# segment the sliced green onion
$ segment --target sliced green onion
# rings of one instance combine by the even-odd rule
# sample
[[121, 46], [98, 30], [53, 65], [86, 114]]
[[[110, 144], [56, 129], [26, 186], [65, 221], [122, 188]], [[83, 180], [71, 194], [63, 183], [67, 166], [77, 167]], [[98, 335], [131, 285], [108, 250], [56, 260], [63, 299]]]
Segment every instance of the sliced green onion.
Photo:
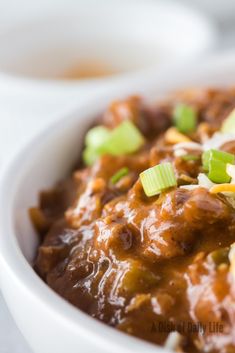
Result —
[[129, 171], [130, 170], [126, 167], [122, 167], [124, 168], [119, 169], [111, 178], [110, 180], [112, 184], [116, 184], [121, 178], [127, 175], [128, 175]]
[[232, 110], [232, 111], [224, 121], [222, 125], [221, 130], [224, 133], [235, 133], [235, 109]]
[[203, 153], [202, 158], [203, 167], [205, 171], [208, 171], [208, 176], [210, 180], [216, 183], [226, 183], [230, 181], [230, 177], [227, 173], [226, 166], [227, 168], [227, 164], [233, 164], [235, 159], [234, 155], [229, 153], [213, 149], [211, 149]]
[[209, 170], [209, 163], [211, 159], [218, 160], [226, 164], [229, 163], [229, 164], [233, 164], [235, 159], [233, 154], [213, 149], [211, 149], [206, 151], [205, 151], [202, 156], [202, 161], [204, 170], [207, 171]]
[[88, 147], [87, 146], [83, 152], [82, 157], [83, 155], [83, 160], [87, 166], [91, 166], [99, 157], [99, 154], [95, 149]]
[[144, 137], [136, 126], [130, 121], [126, 120], [114, 129], [112, 130], [108, 130], [103, 126], [99, 126], [95, 127], [88, 131], [85, 140], [86, 148], [83, 155], [84, 162], [88, 165], [92, 165], [96, 160], [100, 156], [105, 154], [118, 155], [123, 155], [133, 153], [137, 151], [144, 143]]
[[85, 137], [85, 143], [86, 147], [84, 151], [83, 152], [83, 159], [86, 165], [91, 166], [99, 157], [101, 153], [99, 151], [100, 146], [102, 146], [109, 136], [110, 134], [110, 130], [103, 126], [96, 126], [88, 131]]
[[169, 188], [177, 185], [177, 183], [175, 175], [172, 164], [167, 162], [155, 166], [146, 170], [140, 174], [140, 178], [145, 194], [150, 197], [156, 195]]
[[182, 159], [185, 161], [196, 161], [200, 159], [200, 157], [192, 154], [189, 154], [181, 156], [181, 160]]
[[106, 140], [109, 136], [110, 134], [110, 130], [103, 126], [96, 126], [88, 131], [85, 138], [85, 144], [91, 148], [91, 147], [95, 149], [101, 146]]
[[230, 177], [227, 172], [227, 164], [234, 164], [235, 159], [234, 155], [229, 153], [217, 150], [212, 149], [203, 153], [202, 157], [203, 167], [205, 171], [208, 171], [208, 176], [211, 181], [215, 183], [227, 183], [230, 181]]
[[208, 176], [209, 178], [212, 182], [220, 184], [221, 183], [228, 183], [230, 180], [230, 176], [227, 174], [226, 169], [226, 164], [220, 160], [212, 159], [209, 162], [209, 169]]
[[193, 107], [190, 106], [185, 104], [178, 104], [175, 108], [173, 112], [173, 118], [175, 125], [180, 132], [185, 133], [189, 133], [195, 131], [197, 123], [197, 119], [196, 112]]
[[118, 126], [113, 130], [111, 132], [108, 139], [104, 143], [100, 148], [101, 153], [103, 154], [107, 153], [113, 155], [123, 155], [133, 153], [137, 151], [144, 143], [144, 137], [136, 126], [130, 121], [126, 120]]

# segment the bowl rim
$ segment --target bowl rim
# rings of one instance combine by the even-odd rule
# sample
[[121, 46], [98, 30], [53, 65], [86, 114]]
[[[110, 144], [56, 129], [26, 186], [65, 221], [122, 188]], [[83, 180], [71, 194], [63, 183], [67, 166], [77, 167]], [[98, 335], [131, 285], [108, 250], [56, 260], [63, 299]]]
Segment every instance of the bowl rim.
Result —
[[[0, 179], [0, 257], [0, 262], [1, 266], [5, 267], [11, 275], [27, 292], [32, 297], [42, 306], [59, 320], [61, 320], [68, 325], [69, 329], [79, 331], [90, 341], [94, 341], [96, 345], [104, 348], [110, 345], [110, 352], [114, 353], [119, 353], [121, 347], [125, 353], [135, 351], [140, 352], [146, 349], [149, 353], [153, 352], [162, 351], [167, 352], [168, 350], [164, 348], [127, 335], [96, 320], [74, 307], [56, 293], [40, 279], [26, 260], [18, 246], [11, 215], [14, 196], [14, 192], [17, 187], [16, 172], [24, 165], [25, 155], [30, 159], [34, 152], [31, 146], [35, 145], [44, 138], [50, 136], [53, 129], [58, 130], [63, 127], [64, 120], [76, 121], [78, 114], [84, 118], [87, 114], [93, 114], [98, 111], [108, 103], [112, 98], [124, 96], [136, 90], [136, 86], [141, 87], [146, 91], [153, 91], [155, 79], [153, 76], [142, 80], [135, 80], [129, 83], [128, 87], [121, 85], [115, 89], [92, 98], [81, 104], [75, 109], [70, 110], [66, 113], [63, 112], [60, 117], [49, 125], [35, 136], [24, 146], [20, 150], [17, 154], [11, 157], [6, 165], [2, 168]], [[209, 58], [198, 66], [204, 70], [213, 66], [216, 68], [220, 66], [222, 62], [227, 65], [234, 66], [235, 51], [230, 51], [221, 55], [216, 55]], [[185, 73], [192, 66], [189, 63], [188, 68], [184, 65]], [[2, 280], [0, 273], [0, 281]]]

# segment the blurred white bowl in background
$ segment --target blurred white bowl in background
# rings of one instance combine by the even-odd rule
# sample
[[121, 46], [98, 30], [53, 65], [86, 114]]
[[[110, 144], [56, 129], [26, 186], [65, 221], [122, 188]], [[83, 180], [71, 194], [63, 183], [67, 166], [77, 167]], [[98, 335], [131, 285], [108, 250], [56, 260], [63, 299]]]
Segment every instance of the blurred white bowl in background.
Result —
[[[202, 11], [212, 16], [221, 22], [225, 21], [227, 19], [229, 20], [234, 19], [235, 11], [235, 1], [231, 0], [191, 0], [191, 4], [194, 5]], [[186, 2], [184, 3], [188, 3], [188, 1], [186, 0], [180, 0]]]
[[[43, 93], [48, 98], [62, 92], [64, 97], [68, 93], [72, 100], [71, 92], [77, 92], [81, 89], [99, 88], [104, 84], [110, 84], [118, 80], [123, 80], [132, 75], [143, 75], [151, 69], [160, 70], [170, 65], [175, 65], [180, 61], [196, 57], [213, 47], [216, 41], [216, 32], [212, 23], [202, 15], [174, 1], [148, 0], [126, 0], [121, 2], [117, 0], [81, 0], [76, 2], [68, 1], [60, 1], [57, 6], [52, 2], [42, 3], [42, 11], [32, 12], [16, 25], [11, 24], [9, 31], [2, 31], [0, 38], [0, 88], [4, 86], [23, 95], [28, 95]], [[94, 79], [73, 80], [65, 79], [72, 75], [70, 70], [75, 70], [79, 67], [88, 70], [92, 65], [109, 75]]]

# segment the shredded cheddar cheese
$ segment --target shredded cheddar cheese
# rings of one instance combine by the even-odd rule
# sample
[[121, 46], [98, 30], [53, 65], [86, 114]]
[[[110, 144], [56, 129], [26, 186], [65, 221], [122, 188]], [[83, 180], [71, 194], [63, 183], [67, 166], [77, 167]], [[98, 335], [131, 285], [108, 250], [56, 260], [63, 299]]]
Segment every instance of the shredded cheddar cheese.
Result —
[[225, 184], [218, 184], [211, 187], [210, 192], [214, 194], [224, 192], [235, 192], [235, 184], [223, 183]]
[[165, 134], [165, 141], [170, 144], [175, 144], [183, 142], [191, 142], [191, 139], [189, 138], [185, 135], [179, 132], [175, 127], [172, 127], [168, 129]]

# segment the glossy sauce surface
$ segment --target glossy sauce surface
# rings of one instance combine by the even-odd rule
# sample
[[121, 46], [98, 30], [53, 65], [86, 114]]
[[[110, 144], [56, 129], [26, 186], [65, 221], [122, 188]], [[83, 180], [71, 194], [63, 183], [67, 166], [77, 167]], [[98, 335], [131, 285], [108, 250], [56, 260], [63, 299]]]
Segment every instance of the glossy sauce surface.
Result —
[[[202, 171], [201, 150], [188, 150], [198, 158], [187, 161], [174, 155], [174, 147], [166, 139], [165, 131], [170, 127], [173, 106], [178, 102], [185, 102], [194, 106], [198, 115], [198, 130], [189, 136], [194, 142], [201, 143], [219, 129], [222, 121], [235, 106], [235, 90], [188, 90], [173, 96], [166, 101], [150, 107], [137, 97], [131, 97], [124, 101], [114, 102], [99, 119], [99, 122], [112, 129], [125, 119], [131, 119], [145, 135], [146, 143], [136, 154], [125, 156], [102, 156], [92, 167], [86, 168], [81, 165], [70, 177], [50, 190], [41, 193], [39, 207], [31, 210], [31, 215], [42, 236], [42, 243], [38, 250], [35, 266], [36, 270], [49, 286], [71, 303], [91, 316], [127, 333], [158, 344], [164, 344], [170, 331], [179, 331], [184, 338], [177, 349], [184, 352], [213, 352], [230, 353], [235, 352], [235, 282], [229, 270], [228, 255], [228, 247], [235, 242], [235, 210], [222, 194], [214, 195], [204, 188], [188, 190], [177, 187], [168, 190], [160, 195], [149, 197], [145, 195], [139, 179], [139, 173], [148, 168], [164, 161], [172, 161], [179, 185], [187, 180], [194, 184], [198, 173]], [[122, 167], [128, 167], [130, 172], [114, 185], [110, 182], [110, 178]], [[227, 144], [223, 149], [230, 152], [234, 151], [234, 144]], [[213, 259], [213, 252], [219, 250], [218, 264]]]

